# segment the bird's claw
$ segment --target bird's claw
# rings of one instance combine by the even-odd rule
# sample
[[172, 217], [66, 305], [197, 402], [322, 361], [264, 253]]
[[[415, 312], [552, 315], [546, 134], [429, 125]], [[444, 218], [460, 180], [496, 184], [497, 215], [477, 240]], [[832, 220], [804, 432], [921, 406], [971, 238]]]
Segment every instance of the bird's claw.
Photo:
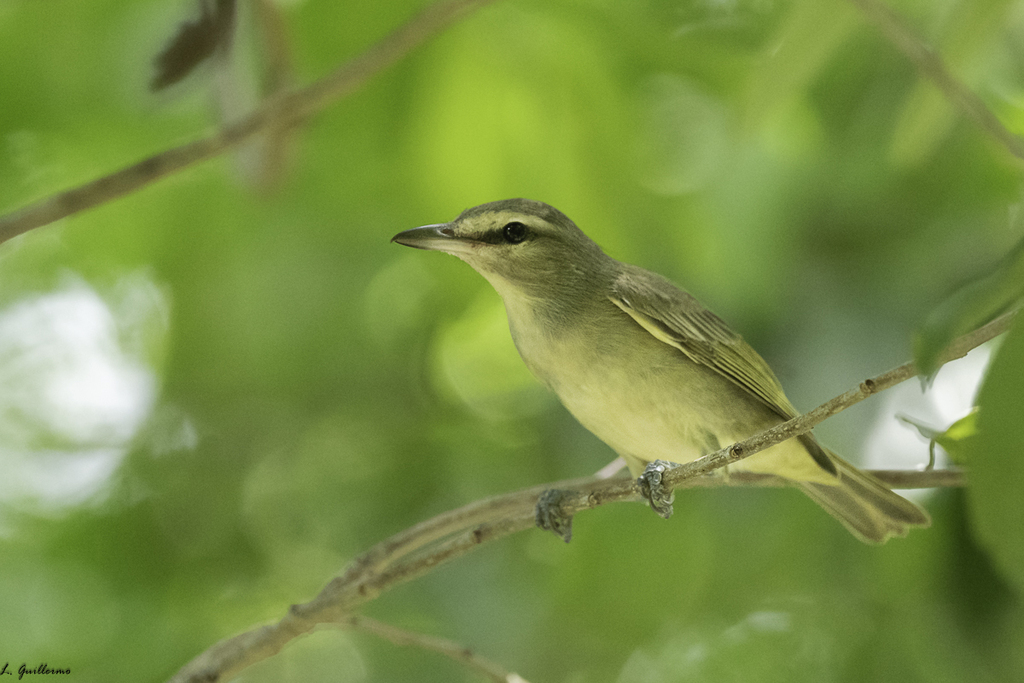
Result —
[[649, 502], [652, 509], [661, 517], [667, 519], [673, 514], [674, 491], [666, 490], [663, 484], [663, 473], [678, 466], [674, 463], [658, 459], [649, 463], [637, 481], [643, 496]]
[[551, 531], [557, 536], [563, 539], [566, 543], [570, 542], [572, 534], [572, 515], [564, 512], [561, 508], [561, 504], [564, 492], [557, 489], [549, 489], [539, 496], [535, 509], [535, 524], [542, 529]]

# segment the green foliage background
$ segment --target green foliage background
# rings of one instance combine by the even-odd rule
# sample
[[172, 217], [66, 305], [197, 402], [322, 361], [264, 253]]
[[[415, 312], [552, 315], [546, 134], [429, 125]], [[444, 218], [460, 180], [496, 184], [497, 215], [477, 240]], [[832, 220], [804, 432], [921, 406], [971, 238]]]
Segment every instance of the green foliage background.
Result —
[[[597, 470], [613, 456], [530, 378], [511, 345], [499, 299], [481, 278], [455, 259], [400, 248], [387, 240], [401, 229], [450, 219], [468, 206], [511, 196], [537, 198], [561, 208], [613, 256], [668, 274], [728, 320], [775, 366], [795, 403], [804, 410], [910, 357], [914, 329], [958, 286], [987, 272], [1019, 239], [1020, 168], [1006, 152], [952, 108], [847, 2], [642, 2], [513, 0], [477, 11], [295, 133], [284, 178], [272, 189], [247, 183], [238, 155], [207, 162], [120, 200], [0, 245], [0, 316], [59, 293], [91, 293], [109, 310], [110, 352], [152, 379], [137, 427], [80, 435], [52, 397], [40, 396], [27, 357], [47, 351], [16, 328], [0, 327], [0, 478], [0, 662], [70, 668], [75, 681], [161, 681], [212, 643], [308, 600], [350, 557], [417, 521], [485, 496]], [[570, 546], [536, 530], [499, 542], [376, 600], [365, 612], [390, 623], [454, 639], [536, 681], [1009, 681], [1024, 671], [1019, 477], [1022, 344], [1018, 338], [999, 356], [1000, 374], [982, 393], [1003, 410], [980, 414], [979, 499], [961, 491], [938, 491], [927, 501], [935, 526], [879, 548], [865, 547], [794, 491], [688, 490], [668, 523], [635, 504], [579, 515]], [[213, 130], [212, 67], [157, 97], [147, 92], [152, 59], [194, 5], [151, 1], [6, 0], [0, 7], [0, 206], [6, 211]], [[1014, 131], [1024, 129], [1024, 5], [1016, 1], [893, 3]], [[357, 634], [321, 631], [244, 674], [245, 681], [476, 681], [454, 663]], [[424, 2], [308, 1], [281, 3], [299, 84], [323, 75], [410, 17]], [[82, 462], [99, 447], [122, 456], [104, 484], [79, 501], [40, 494], [23, 467]], [[817, 430], [855, 461], [878, 404], [870, 400]], [[259, 66], [249, 18], [235, 48], [242, 76]], [[48, 378], [65, 370], [59, 359], [36, 368]]]

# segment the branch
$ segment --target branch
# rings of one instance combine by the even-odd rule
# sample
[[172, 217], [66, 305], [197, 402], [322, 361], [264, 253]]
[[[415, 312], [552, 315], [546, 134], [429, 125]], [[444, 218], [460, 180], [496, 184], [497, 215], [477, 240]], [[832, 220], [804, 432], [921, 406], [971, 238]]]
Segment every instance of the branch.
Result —
[[[350, 621], [352, 612], [394, 587], [428, 573], [440, 566], [469, 553], [481, 545], [533, 527], [537, 500], [544, 491], [573, 484], [583, 489], [566, 492], [580, 496], [575, 504], [562, 503], [562, 508], [571, 513], [613, 502], [640, 502], [643, 498], [634, 480], [623, 473], [611, 479], [592, 478], [544, 485], [471, 504], [423, 523], [384, 541], [352, 561], [346, 569], [328, 583], [317, 597], [307, 603], [292, 606], [286, 616], [276, 623], [260, 627], [219, 642], [183, 667], [168, 683], [203, 683], [229, 679], [254, 664], [276, 654], [291, 640], [312, 630], [319, 625]], [[907, 471], [874, 470], [869, 472], [887, 484], [901, 488], [959, 487], [965, 484], [964, 473], [955, 470]], [[675, 488], [696, 488], [749, 486], [762, 487], [784, 486], [788, 483], [780, 477], [740, 472], [731, 474], [729, 478], [700, 476], [671, 484]], [[409, 558], [410, 548], [428, 545], [429, 541], [410, 543], [416, 529], [424, 529], [430, 537], [446, 537], [431, 548]], [[480, 519], [472, 528], [460, 527], [460, 520]], [[489, 509], [491, 514], [479, 514], [481, 509]], [[500, 509], [504, 517], [493, 516]]]
[[[664, 485], [669, 486], [695, 476], [702, 475], [747, 457], [776, 444], [809, 431], [819, 423], [874, 394], [914, 377], [918, 374], [914, 362], [909, 362], [876, 377], [865, 380], [856, 388], [834, 398], [809, 412], [774, 427], [743, 441], [667, 471], [664, 477]], [[939, 357], [938, 365], [963, 357], [971, 350], [1009, 329], [1016, 315], [1014, 310], [998, 318], [970, 333], [954, 340]]]
[[1007, 129], [981, 98], [962, 83], [950, 72], [942, 58], [915, 35], [904, 19], [891, 9], [876, 0], [851, 0], [889, 41], [915, 64], [921, 74], [932, 81], [964, 115], [997, 140], [1014, 156], [1024, 159], [1024, 140]]
[[476, 670], [496, 683], [529, 683], [522, 677], [487, 659], [476, 654], [469, 648], [450, 640], [409, 631], [375, 620], [360, 616], [353, 616], [343, 620], [342, 625], [370, 633], [387, 640], [398, 646], [413, 646], [439, 653]]
[[[665, 471], [663, 478], [663, 485], [671, 489], [706, 485], [701, 477], [784, 441], [807, 432], [821, 422], [870, 396], [916, 376], [917, 372], [913, 362], [909, 362], [877, 377], [865, 380], [855, 388], [806, 413], [723, 449]], [[954, 340], [939, 357], [939, 365], [962, 357], [974, 348], [1006, 331], [1016, 316], [1016, 312], [1010, 312], [996, 319], [975, 331]], [[611, 500], [603, 497], [609, 494], [614, 501], [640, 499], [638, 493], [616, 489], [608, 492], [588, 491], [565, 491], [559, 502], [559, 509], [568, 516]], [[894, 474], [875, 471], [885, 483], [901, 488], [918, 488], [918, 481], [938, 481], [928, 478], [933, 472], [901, 472]], [[770, 481], [730, 473], [730, 480], [753, 485], [771, 485]], [[955, 472], [949, 482], [955, 485], [962, 485], [961, 473]], [[924, 484], [919, 487], [928, 487], [936, 484]]]
[[406, 24], [327, 76], [299, 90], [284, 93], [270, 98], [254, 111], [237, 122], [225, 126], [213, 135], [162, 152], [107, 175], [37, 201], [0, 217], [0, 243], [33, 229], [132, 193], [166, 176], [218, 155], [267, 130], [296, 126], [334, 101], [349, 95], [377, 74], [469, 12], [494, 0], [450, 0], [430, 5]]
[[[355, 559], [310, 602], [292, 606], [287, 615], [278, 622], [223, 640], [186, 665], [171, 679], [171, 683], [196, 683], [228, 679], [251, 665], [276, 653], [291, 640], [319, 625], [350, 621], [355, 610], [389, 589], [423, 575], [485, 543], [533, 527], [535, 503], [544, 491], [555, 488], [565, 491], [559, 507], [568, 515], [612, 502], [639, 501], [643, 498], [634, 480], [624, 473], [608, 479], [592, 477], [539, 486], [473, 503], [421, 523], [382, 542]], [[730, 474], [730, 478], [701, 476], [808, 430], [822, 421], [869, 396], [915, 376], [912, 362], [861, 383], [858, 387], [805, 414], [730, 447], [665, 472], [664, 485], [674, 488], [737, 486], [780, 486], [786, 483], [778, 477], [741, 472]], [[918, 488], [964, 486], [964, 474], [956, 470], [935, 471], [871, 471], [873, 475], [894, 488]], [[951, 343], [940, 357], [942, 363], [964, 356], [969, 351], [1008, 329], [1016, 313], [1009, 313]]]

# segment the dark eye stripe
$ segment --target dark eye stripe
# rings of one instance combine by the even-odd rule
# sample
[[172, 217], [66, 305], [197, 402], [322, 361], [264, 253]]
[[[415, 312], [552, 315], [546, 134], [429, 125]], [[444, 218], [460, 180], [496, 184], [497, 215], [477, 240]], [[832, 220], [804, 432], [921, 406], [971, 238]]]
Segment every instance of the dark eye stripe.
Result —
[[490, 230], [486, 232], [474, 235], [472, 235], [472, 239], [480, 243], [493, 244], [504, 244], [506, 242], [501, 230]]
[[[498, 228], [491, 228], [485, 232], [472, 235], [472, 239], [478, 242], [488, 244], [519, 244], [536, 235], [533, 229], [519, 221], [511, 221]], [[513, 233], [520, 229], [522, 230], [522, 236], [518, 240], [514, 239], [510, 240], [506, 231], [509, 227], [514, 225], [521, 227], [517, 229], [513, 229]]]

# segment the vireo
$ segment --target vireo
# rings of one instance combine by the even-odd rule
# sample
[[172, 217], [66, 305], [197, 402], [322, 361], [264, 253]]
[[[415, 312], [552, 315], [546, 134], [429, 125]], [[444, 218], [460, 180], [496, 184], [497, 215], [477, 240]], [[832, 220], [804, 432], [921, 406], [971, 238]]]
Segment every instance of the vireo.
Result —
[[[658, 274], [610, 258], [563, 213], [544, 203], [523, 199], [510, 199], [470, 208], [449, 223], [430, 225], [402, 232], [391, 240], [412, 247], [446, 252], [464, 260], [490, 282], [504, 301], [513, 340], [528, 369], [554, 392], [575, 418], [624, 458], [633, 476], [640, 476], [653, 461], [688, 462], [798, 415], [769, 366], [738, 334], [686, 292]], [[909, 527], [930, 525], [928, 513], [820, 445], [809, 432], [734, 463], [730, 469], [777, 475], [791, 481], [862, 541], [875, 543], [906, 534]]]

